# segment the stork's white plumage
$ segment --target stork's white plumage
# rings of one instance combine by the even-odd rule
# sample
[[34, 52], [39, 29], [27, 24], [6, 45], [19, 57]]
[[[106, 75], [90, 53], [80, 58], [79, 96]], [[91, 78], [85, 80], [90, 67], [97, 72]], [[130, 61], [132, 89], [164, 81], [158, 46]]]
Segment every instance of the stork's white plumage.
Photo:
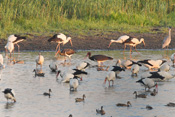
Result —
[[170, 65], [169, 65], [165, 63], [166, 64], [161, 65], [159, 69], [157, 70], [161, 71], [165, 71], [168, 72], [170, 69]]
[[76, 78], [71, 78], [69, 83], [70, 87], [70, 91], [72, 91], [73, 88], [73, 91], [77, 90], [77, 88], [79, 85], [78, 79]]
[[140, 68], [138, 64], [134, 64], [131, 68], [132, 76], [136, 75], [137, 76]]
[[5, 49], [7, 49], [10, 53], [10, 57], [11, 59], [11, 54], [13, 50], [13, 57], [14, 55], [14, 44], [10, 41], [6, 43], [8, 44], [5, 45]]
[[41, 54], [40, 52], [38, 56], [37, 55], [35, 62], [36, 60], [36, 69], [37, 71], [37, 67], [39, 64], [42, 71], [42, 66], [44, 62], [44, 58]]
[[167, 81], [175, 77], [174, 76], [174, 75], [171, 74], [167, 72], [163, 71], [159, 71], [157, 72], [147, 72], [142, 74], [141, 77], [142, 78], [147, 78], [151, 79], [155, 81]]
[[175, 61], [175, 53], [173, 53], [170, 58], [173, 64], [174, 67]]
[[5, 67], [3, 63], [3, 57], [1, 53], [0, 56], [0, 67], [2, 68], [3, 67], [4, 68]]
[[56, 77], [57, 79], [60, 73], [60, 75], [62, 79], [60, 80], [64, 83], [69, 83], [71, 78], [73, 78], [75, 76], [71, 73], [61, 73], [60, 69], [57, 73]]
[[89, 67], [90, 64], [87, 62], [82, 62], [75, 67], [79, 70], [85, 71], [85, 69]]
[[112, 81], [112, 85], [114, 85], [114, 81], [116, 76], [115, 77], [115, 72], [114, 71], [110, 71], [107, 75], [104, 81], [104, 85], [108, 79], [109, 85], [110, 87], [110, 81]]
[[166, 61], [167, 60], [156, 60], [147, 59], [143, 60], [137, 62], [140, 63], [141, 63], [150, 70], [151, 69], [156, 68], [156, 69], [160, 68], [160, 66], [164, 64]]
[[52, 72], [56, 72], [58, 68], [57, 64], [55, 64], [57, 63], [52, 61], [49, 65], [49, 69], [50, 68]]
[[154, 80], [147, 78], [141, 78], [140, 80], [136, 81], [136, 83], [140, 83], [141, 85], [145, 87], [145, 92], [146, 90], [146, 88], [151, 89], [151, 88], [156, 87], [157, 89], [157, 93], [158, 92], [158, 88], [157, 88], [158, 87], [157, 83], [154, 82]]
[[121, 67], [123, 68], [130, 69], [133, 64], [133, 61], [129, 60], [130, 59], [122, 61], [119, 59], [118, 59], [116, 64]]
[[127, 35], [122, 35], [124, 36], [120, 36], [117, 40], [112, 40], [114, 39], [111, 40], [109, 45], [108, 48], [110, 47], [110, 46], [113, 42], [118, 43], [122, 43], [126, 41], [128, 38], [129, 40], [129, 36]]

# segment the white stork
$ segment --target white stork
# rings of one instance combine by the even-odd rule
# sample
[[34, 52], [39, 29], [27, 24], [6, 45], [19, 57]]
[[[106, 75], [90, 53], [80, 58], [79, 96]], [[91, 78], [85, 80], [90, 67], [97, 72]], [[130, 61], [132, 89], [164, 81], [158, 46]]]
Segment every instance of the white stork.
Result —
[[37, 71], [37, 67], [39, 64], [42, 71], [42, 66], [44, 62], [44, 58], [41, 54], [40, 52], [38, 56], [37, 55], [35, 62], [36, 60], [36, 69]]

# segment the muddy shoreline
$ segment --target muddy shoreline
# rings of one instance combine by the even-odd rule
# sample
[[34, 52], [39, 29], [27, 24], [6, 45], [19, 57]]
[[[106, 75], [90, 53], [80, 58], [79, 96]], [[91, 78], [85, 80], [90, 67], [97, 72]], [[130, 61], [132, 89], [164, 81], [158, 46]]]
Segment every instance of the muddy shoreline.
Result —
[[[65, 47], [61, 46], [61, 49], [66, 48], [71, 48], [75, 50], [122, 50], [123, 48], [123, 44], [113, 43], [109, 49], [108, 46], [110, 42], [111, 39], [116, 39], [122, 35], [125, 35], [126, 33], [116, 32], [109, 32], [106, 34], [105, 34], [101, 32], [96, 34], [92, 36], [91, 35], [87, 36], [70, 34], [69, 36], [73, 39], [72, 40], [73, 46], [70, 45], [70, 42], [63, 46]], [[55, 43], [49, 43], [47, 40], [53, 35], [48, 36], [40, 35], [42, 36], [30, 35], [29, 39], [27, 35], [27, 40], [19, 43], [21, 52], [22, 51], [54, 51], [56, 47], [57, 44]], [[127, 35], [138, 38], [138, 39], [143, 38], [144, 38], [146, 44], [145, 48], [143, 44], [137, 45], [137, 49], [161, 49], [163, 40], [168, 34], [168, 32], [166, 33], [127, 33], [128, 34]], [[174, 42], [175, 36], [175, 29], [172, 29], [171, 39], [172, 38], [169, 48], [170, 49], [174, 49], [175, 41]], [[4, 46], [6, 45], [7, 41], [6, 39], [1, 39], [0, 42], [0, 50], [3, 51], [4, 51]], [[15, 46], [15, 50], [17, 50], [17, 46]], [[129, 49], [129, 47], [126, 48]]]

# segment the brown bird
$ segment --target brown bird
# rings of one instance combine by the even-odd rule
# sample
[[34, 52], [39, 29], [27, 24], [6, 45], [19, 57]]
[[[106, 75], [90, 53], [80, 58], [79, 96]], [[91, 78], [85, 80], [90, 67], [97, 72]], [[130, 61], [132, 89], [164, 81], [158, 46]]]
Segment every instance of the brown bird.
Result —
[[[60, 49], [60, 44], [66, 45], [65, 44], [70, 41], [71, 46], [72, 46], [72, 42], [71, 37], [66, 37], [64, 34], [60, 33], [58, 34], [56, 34], [47, 41], [50, 42], [54, 42], [58, 43], [57, 47], [56, 48], [56, 52], [58, 48], [59, 45], [59, 51]], [[56, 57], [56, 54], [55, 55]]]
[[127, 104], [120, 103], [116, 104], [116, 106], [121, 107], [128, 107], [132, 106], [129, 100], [127, 103]]
[[63, 49], [62, 51], [58, 50], [56, 54], [56, 56], [59, 52], [59, 56], [60, 55], [65, 57], [65, 61], [66, 59], [66, 55], [70, 60], [71, 62], [71, 56], [76, 52], [72, 49]]
[[166, 105], [164, 106], [175, 107], [175, 103], [170, 102]]
[[150, 93], [151, 96], [155, 96], [157, 93], [156, 89], [154, 89], [153, 92]]
[[146, 98], [147, 97], [146, 94], [137, 94], [136, 90], [133, 94], [135, 94], [135, 98]]
[[104, 109], [103, 111], [103, 106], [101, 106], [101, 111], [100, 109], [96, 109], [97, 114], [99, 114], [104, 115], [105, 113]]
[[90, 57], [88, 58], [93, 61], [97, 61], [98, 62], [98, 66], [101, 66], [103, 62], [104, 62], [108, 60], [114, 60], [112, 59], [114, 58], [103, 55], [95, 55], [91, 56], [91, 52], [88, 52], [86, 56], [86, 57]]
[[83, 95], [83, 98], [75, 98], [75, 102], [80, 102], [84, 101], [86, 97], [84, 93]]

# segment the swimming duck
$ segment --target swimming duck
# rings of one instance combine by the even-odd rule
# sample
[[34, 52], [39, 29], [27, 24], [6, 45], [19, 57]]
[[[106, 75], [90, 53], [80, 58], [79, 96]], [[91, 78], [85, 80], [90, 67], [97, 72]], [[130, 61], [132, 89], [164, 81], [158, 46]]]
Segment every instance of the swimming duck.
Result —
[[121, 107], [128, 107], [132, 106], [129, 100], [127, 103], [127, 104], [120, 103], [116, 104], [116, 106]]
[[50, 88], [49, 91], [49, 93], [45, 92], [42, 94], [45, 96], [49, 96], [50, 98], [51, 94], [50, 93], [52, 92]]
[[146, 94], [137, 94], [136, 90], [133, 94], [135, 94], [135, 98], [146, 98], [147, 97]]
[[155, 96], [157, 93], [156, 89], [154, 89], [153, 92], [150, 93], [151, 96]]
[[175, 103], [170, 102], [166, 105], [164, 106], [175, 107]]
[[85, 94], [83, 94], [83, 98], [75, 98], [75, 102], [80, 102], [84, 101], [85, 97], [86, 98]]
[[99, 114], [104, 115], [105, 113], [104, 109], [103, 111], [103, 106], [101, 106], [101, 111], [100, 109], [96, 109], [97, 114]]

